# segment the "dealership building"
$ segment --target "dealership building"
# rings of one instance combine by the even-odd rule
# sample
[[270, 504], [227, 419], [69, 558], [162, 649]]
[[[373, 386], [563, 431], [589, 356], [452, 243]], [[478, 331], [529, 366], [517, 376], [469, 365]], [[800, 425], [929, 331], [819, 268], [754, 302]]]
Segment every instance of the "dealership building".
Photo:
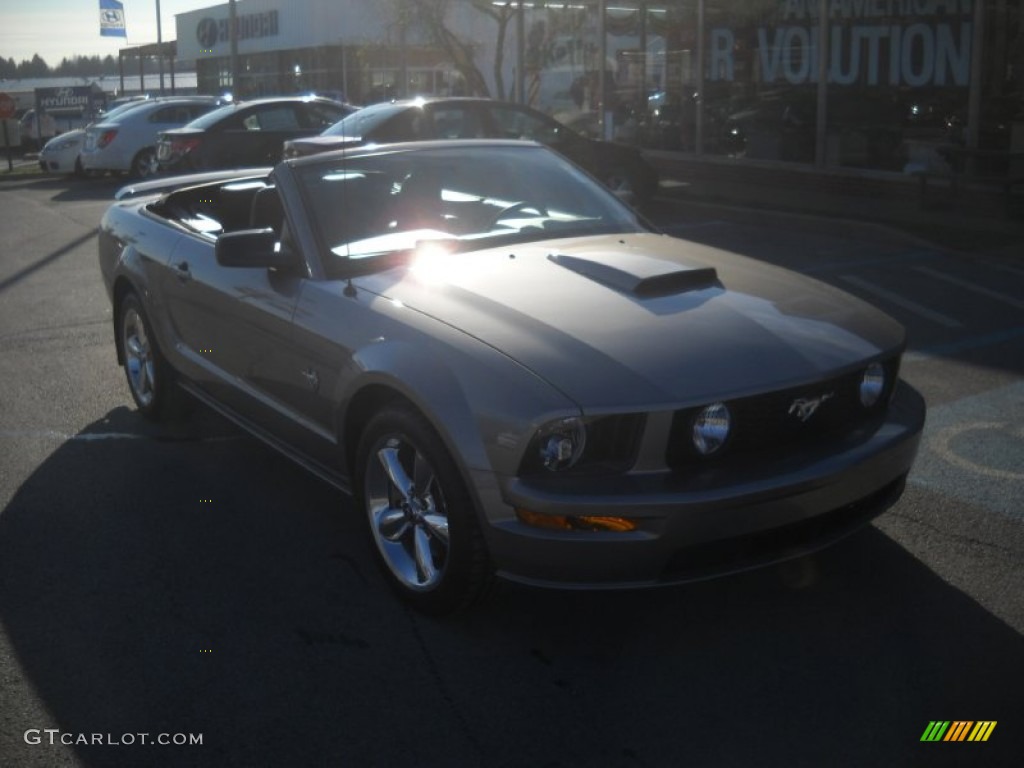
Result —
[[[464, 46], [448, 49], [433, 44], [412, 3], [353, 0], [245, 0], [235, 3], [235, 38], [233, 42], [230, 3], [177, 15], [177, 58], [195, 62], [199, 92], [231, 92], [246, 96], [316, 91], [364, 104], [388, 98], [418, 95], [485, 95], [526, 102], [585, 130], [656, 150], [814, 169], [901, 172], [937, 144], [951, 144], [985, 152], [1024, 151], [1024, 33], [1020, 0], [703, 0], [532, 2], [494, 2], [486, 14], [466, 0], [450, 0], [444, 26]], [[465, 51], [475, 67], [455, 66], [461, 51]]]

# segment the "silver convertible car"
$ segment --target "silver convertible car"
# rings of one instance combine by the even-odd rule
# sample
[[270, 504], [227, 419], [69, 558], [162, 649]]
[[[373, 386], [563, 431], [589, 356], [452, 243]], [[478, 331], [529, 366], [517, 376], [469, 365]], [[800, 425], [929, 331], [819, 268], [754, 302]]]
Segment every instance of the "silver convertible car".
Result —
[[926, 410], [921, 396], [897, 377], [906, 335], [900, 325], [861, 301], [820, 283], [746, 258], [661, 234], [596, 181], [548, 148], [520, 141], [447, 141], [356, 148], [286, 161], [273, 169], [178, 178], [169, 190], [154, 182], [123, 192], [102, 218], [99, 262], [113, 308], [115, 346], [137, 408], [149, 419], [174, 418], [186, 392], [354, 497], [384, 572], [401, 595], [423, 611], [439, 613], [465, 608], [482, 595], [495, 576], [536, 585], [609, 588], [677, 583], [750, 568], [819, 549], [869, 521], [898, 500], [917, 450]]

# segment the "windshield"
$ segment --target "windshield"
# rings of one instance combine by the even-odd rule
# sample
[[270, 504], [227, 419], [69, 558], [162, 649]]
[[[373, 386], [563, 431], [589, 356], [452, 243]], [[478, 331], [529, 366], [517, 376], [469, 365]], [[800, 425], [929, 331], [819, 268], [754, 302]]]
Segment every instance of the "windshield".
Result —
[[111, 109], [100, 116], [97, 121], [107, 121], [116, 118], [122, 114], [148, 102], [147, 100], [141, 99], [121, 104]]
[[[296, 166], [306, 205], [325, 253], [325, 264], [329, 272], [351, 272], [356, 261], [375, 262], [378, 258], [408, 253], [431, 240], [448, 250], [466, 251], [505, 244], [593, 234], [646, 231], [646, 227], [629, 207], [557, 154], [537, 145], [481, 145], [409, 150], [392, 149], [340, 159], [334, 157]], [[359, 269], [384, 268], [386, 260], [359, 265]]]

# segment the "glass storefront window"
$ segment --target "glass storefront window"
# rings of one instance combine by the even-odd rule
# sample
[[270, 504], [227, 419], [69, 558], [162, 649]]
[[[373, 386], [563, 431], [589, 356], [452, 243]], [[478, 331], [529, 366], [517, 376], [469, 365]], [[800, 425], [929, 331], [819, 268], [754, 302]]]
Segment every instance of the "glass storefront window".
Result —
[[644, 72], [647, 91], [640, 127], [639, 143], [649, 148], [671, 150], [695, 151], [696, 145], [696, 129], [698, 82], [698, 0], [676, 0], [667, 2], [639, 4], [645, 12], [643, 34], [639, 48], [644, 59]]
[[[936, 142], [950, 142], [950, 120], [953, 115], [966, 113], [970, 75], [973, 12], [971, 0], [943, 2], [928, 0], [910, 3], [830, 4], [825, 26], [828, 34], [825, 163], [829, 167], [851, 167], [899, 171], [909, 162], [920, 162]], [[812, 19], [792, 14], [788, 24], [817, 23], [817, 12]]]
[[807, 5], [799, 0], [705, 0], [703, 111], [703, 148], [705, 152], [761, 160], [813, 162], [815, 154], [817, 71], [816, 25], [801, 26], [788, 23], [789, 8], [796, 4]]
[[598, 3], [590, 1], [573, 3], [536, 3], [524, 8], [525, 41], [524, 88], [527, 103], [535, 108], [568, 121], [586, 118], [586, 113], [597, 113], [601, 100], [599, 91], [600, 75], [600, 16]]

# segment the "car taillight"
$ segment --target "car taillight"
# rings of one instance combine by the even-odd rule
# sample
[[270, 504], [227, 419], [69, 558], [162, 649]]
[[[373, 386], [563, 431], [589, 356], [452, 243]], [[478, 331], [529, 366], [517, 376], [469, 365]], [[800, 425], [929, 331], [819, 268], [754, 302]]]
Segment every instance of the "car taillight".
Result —
[[102, 133], [97, 140], [96, 145], [97, 149], [102, 149], [109, 145], [116, 137], [118, 132], [115, 128]]
[[171, 150], [172, 154], [183, 155], [188, 153], [198, 147], [201, 143], [201, 139], [196, 137], [173, 139], [171, 142]]

